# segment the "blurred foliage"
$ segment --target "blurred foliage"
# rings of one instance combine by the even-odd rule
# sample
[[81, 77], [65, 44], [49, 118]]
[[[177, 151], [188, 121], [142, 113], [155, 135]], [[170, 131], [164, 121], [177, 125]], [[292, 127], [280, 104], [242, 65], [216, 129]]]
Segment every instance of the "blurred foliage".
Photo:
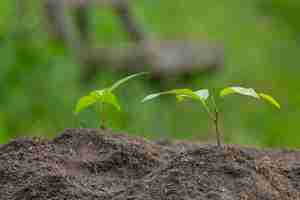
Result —
[[[269, 93], [278, 99], [282, 107], [281, 112], [262, 104], [258, 106], [253, 100], [235, 98], [217, 102], [222, 112], [222, 128], [226, 143], [237, 143], [246, 145], [300, 147], [300, 134], [298, 134], [300, 110], [299, 58], [300, 44], [299, 40], [300, 32], [299, 10], [300, 4], [298, 0], [268, 0], [264, 1], [220, 0], [201, 1], [195, 0], [186, 1], [178, 0], [142, 0], [134, 2], [134, 10], [146, 31], [160, 39], [204, 39], [221, 42], [225, 45], [226, 61], [224, 70], [217, 73], [196, 74], [187, 79], [179, 77], [156, 83], [149, 80], [134, 80], [124, 90], [117, 91], [125, 111], [120, 113], [108, 107], [109, 124], [112, 129], [153, 138], [168, 137], [180, 139], [214, 140], [213, 129], [203, 111], [196, 109], [197, 103], [176, 104], [172, 98], [163, 98], [145, 105], [139, 102], [146, 94], [176, 87], [187, 87], [195, 89], [207, 88], [218, 89], [233, 85], [250, 86]], [[96, 74], [94, 82], [80, 83], [79, 67], [68, 51], [58, 44], [49, 40], [44, 28], [45, 21], [42, 17], [40, 1], [30, 1], [29, 12], [22, 18], [16, 17], [14, 1], [0, 1], [0, 53], [1, 57], [0, 70], [0, 143], [6, 142], [10, 139], [22, 135], [28, 135], [52, 137], [68, 127], [97, 127], [98, 117], [94, 112], [87, 110], [78, 118], [71, 113], [77, 98], [90, 90], [107, 86], [125, 75], [106, 71]], [[111, 10], [93, 7], [90, 13], [94, 44], [103, 44], [108, 45], [126, 43], [128, 38]]]

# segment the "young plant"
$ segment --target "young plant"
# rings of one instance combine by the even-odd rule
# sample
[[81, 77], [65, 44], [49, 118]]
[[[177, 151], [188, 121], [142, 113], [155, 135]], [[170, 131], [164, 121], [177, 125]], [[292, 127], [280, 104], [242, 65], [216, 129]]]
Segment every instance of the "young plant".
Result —
[[[195, 91], [188, 89], [176, 89], [163, 92], [147, 95], [141, 102], [145, 102], [156, 98], [163, 95], [169, 95], [167, 94], [175, 95], [176, 99], [180, 102], [184, 100], [189, 99], [197, 101], [202, 104], [207, 112], [209, 117], [214, 124], [217, 138], [217, 146], [221, 148], [221, 134], [219, 128], [219, 111], [215, 101], [214, 96], [210, 94], [208, 89], [203, 89]], [[224, 97], [231, 94], [238, 94], [252, 97], [258, 99], [264, 100], [270, 103], [279, 109], [280, 109], [280, 105], [274, 98], [269, 95], [262, 93], [257, 93], [254, 89], [250, 88], [236, 87], [228, 87], [223, 89], [220, 93], [220, 97]], [[211, 104], [208, 103], [208, 100], [211, 100]]]
[[96, 90], [92, 91], [87, 95], [80, 98], [77, 103], [74, 112], [75, 115], [79, 114], [81, 111], [93, 105], [97, 108], [99, 113], [101, 117], [100, 124], [101, 124], [100, 128], [105, 129], [104, 118], [103, 108], [104, 104], [109, 104], [111, 105], [118, 110], [122, 110], [118, 100], [117, 96], [113, 93], [115, 89], [119, 88], [118, 87], [131, 79], [147, 74], [147, 72], [142, 72], [140, 73], [134, 74], [126, 77], [120, 80], [115, 83], [110, 87], [99, 90]]

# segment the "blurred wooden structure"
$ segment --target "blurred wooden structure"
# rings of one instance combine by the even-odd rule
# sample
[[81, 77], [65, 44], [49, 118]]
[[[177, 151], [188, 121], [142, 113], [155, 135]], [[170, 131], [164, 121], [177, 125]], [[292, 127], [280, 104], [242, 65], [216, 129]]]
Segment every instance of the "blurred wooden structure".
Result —
[[[97, 71], [107, 67], [112, 67], [116, 70], [130, 71], [144, 71], [143, 66], [149, 66], [151, 71], [159, 77], [185, 73], [193, 73], [197, 71], [215, 70], [223, 66], [224, 54], [222, 45], [205, 41], [165, 41], [155, 39], [151, 37], [145, 32], [132, 14], [128, 0], [45, 0], [45, 11], [48, 23], [50, 35], [63, 43], [74, 52], [75, 56], [83, 65], [83, 79], [90, 79]], [[92, 48], [90, 44], [88, 10], [91, 5], [111, 8], [118, 17], [131, 42], [125, 47], [109, 47]], [[75, 16], [72, 17], [66, 14], [66, 9], [74, 9]]]

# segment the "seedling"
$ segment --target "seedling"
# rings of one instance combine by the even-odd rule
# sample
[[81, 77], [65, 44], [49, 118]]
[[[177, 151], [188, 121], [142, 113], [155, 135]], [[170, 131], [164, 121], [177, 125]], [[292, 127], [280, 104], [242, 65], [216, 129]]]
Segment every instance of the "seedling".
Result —
[[117, 96], [113, 93], [115, 89], [116, 89], [121, 85], [125, 83], [131, 79], [147, 74], [147, 72], [143, 72], [135, 74], [126, 77], [120, 80], [115, 83], [110, 87], [99, 90], [96, 90], [92, 91], [87, 95], [80, 98], [77, 103], [74, 112], [75, 115], [79, 114], [81, 111], [93, 105], [95, 105], [95, 107], [99, 113], [101, 117], [100, 122], [101, 126], [99, 126], [103, 129], [105, 129], [103, 108], [104, 104], [109, 104], [113, 106], [115, 108], [120, 111], [121, 109]]
[[[201, 103], [204, 107], [207, 112], [209, 117], [212, 121], [214, 123], [217, 140], [217, 146], [221, 148], [221, 134], [219, 128], [219, 111], [215, 101], [214, 96], [210, 94], [208, 89], [204, 89], [193, 91], [190, 89], [176, 89], [163, 92], [147, 95], [141, 102], [145, 102], [156, 98], [160, 96], [170, 94], [175, 96], [179, 103], [184, 100], [189, 99], [195, 100]], [[274, 98], [269, 95], [262, 93], [257, 93], [254, 89], [250, 88], [236, 87], [227, 87], [220, 91], [219, 97], [224, 97], [231, 94], [238, 94], [252, 97], [257, 99], [264, 100], [275, 106], [276, 108], [280, 109], [280, 105]], [[211, 104], [208, 103], [208, 100], [211, 100]]]

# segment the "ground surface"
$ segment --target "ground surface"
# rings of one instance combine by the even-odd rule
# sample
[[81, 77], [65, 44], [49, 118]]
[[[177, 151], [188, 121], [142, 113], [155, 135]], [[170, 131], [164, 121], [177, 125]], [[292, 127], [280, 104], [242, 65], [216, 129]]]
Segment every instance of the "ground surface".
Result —
[[19, 139], [0, 147], [0, 200], [90, 200], [94, 199], [109, 200], [230, 200], [269, 200], [273, 199], [284, 200], [295, 200], [300, 199], [300, 152], [284, 150], [259, 150], [247, 148], [227, 147], [220, 149], [210, 145], [199, 145], [188, 143], [173, 144], [158, 142], [152, 142], [141, 139], [108, 133], [103, 133], [93, 129], [68, 129], [60, 136], [51, 141], [35, 139]]

